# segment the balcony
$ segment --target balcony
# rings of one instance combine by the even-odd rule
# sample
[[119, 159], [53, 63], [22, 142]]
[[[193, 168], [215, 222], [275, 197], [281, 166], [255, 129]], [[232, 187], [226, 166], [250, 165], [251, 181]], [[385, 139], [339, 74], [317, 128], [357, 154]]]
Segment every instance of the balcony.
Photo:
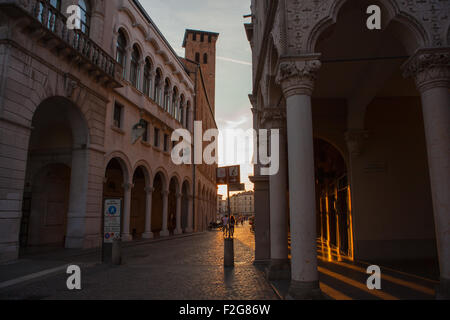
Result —
[[122, 67], [107, 53], [98, 45], [85, 34], [78, 30], [72, 30], [68, 29], [66, 24], [67, 18], [60, 12], [50, 4], [48, 0], [0, 0], [0, 10], [16, 21], [15, 25], [20, 28], [43, 46], [53, 51], [57, 56], [77, 65], [82, 70], [97, 81], [106, 87], [115, 88], [122, 86], [120, 82], [122, 71]]

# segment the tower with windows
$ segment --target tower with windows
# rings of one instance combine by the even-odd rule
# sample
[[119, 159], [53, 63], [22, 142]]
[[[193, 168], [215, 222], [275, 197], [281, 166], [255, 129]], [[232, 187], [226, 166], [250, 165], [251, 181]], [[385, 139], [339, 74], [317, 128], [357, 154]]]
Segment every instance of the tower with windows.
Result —
[[185, 58], [198, 63], [201, 67], [203, 76], [207, 79], [203, 79], [207, 92], [209, 101], [214, 113], [215, 87], [216, 63], [216, 42], [219, 36], [219, 33], [188, 29], [185, 33], [183, 44], [185, 51]]

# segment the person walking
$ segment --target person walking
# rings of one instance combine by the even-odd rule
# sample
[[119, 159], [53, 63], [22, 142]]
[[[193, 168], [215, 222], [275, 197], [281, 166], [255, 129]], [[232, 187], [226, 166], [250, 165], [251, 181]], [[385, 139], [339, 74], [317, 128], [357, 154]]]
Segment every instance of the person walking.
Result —
[[226, 215], [222, 218], [223, 232], [225, 237], [229, 236], [228, 235], [228, 228], [229, 228], [228, 224], [229, 222], [228, 215]]
[[233, 237], [234, 235], [234, 229], [236, 222], [236, 220], [234, 216], [231, 216], [229, 220], [230, 230], [230, 236]]

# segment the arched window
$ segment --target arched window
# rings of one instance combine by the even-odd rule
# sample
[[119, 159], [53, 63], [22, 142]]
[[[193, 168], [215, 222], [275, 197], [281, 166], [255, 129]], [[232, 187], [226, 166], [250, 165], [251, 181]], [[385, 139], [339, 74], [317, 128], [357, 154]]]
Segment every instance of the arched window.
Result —
[[207, 53], [204, 53], [203, 58], [203, 63], [206, 64], [208, 63], [208, 57]]
[[200, 63], [200, 53], [197, 52], [195, 55], [195, 62]]
[[166, 112], [169, 111], [170, 101], [170, 83], [168, 79], [165, 80], [164, 93], [164, 109]]
[[190, 120], [191, 122], [190, 116], [191, 108], [190, 101], [187, 101], [186, 108], [185, 126], [185, 128], [189, 130], [191, 129], [190, 126]]
[[152, 66], [151, 62], [149, 58], [147, 58], [145, 62], [144, 71], [143, 87], [143, 91], [146, 96], [151, 97], [150, 94], [152, 93], [150, 92], [152, 85], [152, 76], [151, 74], [152, 70]]
[[127, 41], [124, 32], [120, 29], [118, 33], [120, 33], [118, 35], [116, 47], [116, 60], [123, 68], [123, 76], [125, 79], [126, 71], [126, 51]]
[[184, 95], [181, 95], [180, 100], [179, 109], [180, 109], [178, 121], [182, 124], [183, 127], [185, 127], [184, 122], [185, 114], [184, 99]]
[[89, 1], [85, 0], [78, 0], [78, 4], [81, 10], [81, 15], [80, 28], [83, 33], [87, 35], [89, 35], [90, 27], [90, 16], [91, 12], [90, 8]]
[[137, 45], [134, 45], [133, 48], [131, 56], [130, 77], [130, 81], [135, 88], [139, 89], [140, 67], [139, 69], [140, 54]]
[[170, 112], [172, 116], [176, 119], [177, 119], [178, 115], [177, 98], [178, 100], [178, 91], [177, 87], [174, 87], [173, 91], [172, 100], [172, 106]]
[[161, 95], [162, 89], [161, 91], [162, 83], [162, 74], [160, 69], [157, 69], [155, 79], [154, 98], [156, 103], [161, 106], [162, 105], [161, 100]]
[[53, 11], [57, 11], [60, 12], [61, 10], [61, 0], [50, 0], [49, 3], [50, 5], [47, 18], [47, 21], [43, 22], [43, 12], [44, 7], [42, 2], [39, 2], [39, 9], [38, 20], [45, 25], [46, 24], [47, 24], [47, 28], [53, 31], [55, 30], [56, 12]]

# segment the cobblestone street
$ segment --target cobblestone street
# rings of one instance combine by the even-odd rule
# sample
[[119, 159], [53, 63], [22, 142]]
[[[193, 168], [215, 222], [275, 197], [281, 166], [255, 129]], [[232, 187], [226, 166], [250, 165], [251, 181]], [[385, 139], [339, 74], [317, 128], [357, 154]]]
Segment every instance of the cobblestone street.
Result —
[[4, 289], [0, 293], [0, 299], [169, 299], [182, 300], [186, 299], [201, 300], [232, 300], [278, 299], [261, 272], [252, 264], [254, 251], [254, 238], [247, 225], [236, 228], [235, 251], [235, 269], [223, 270], [223, 232], [215, 231], [188, 237], [147, 244], [132, 246], [123, 249], [124, 263], [119, 267], [106, 266], [98, 264], [88, 267], [82, 267], [82, 291], [69, 291], [66, 287], [67, 276], [64, 271], [46, 278]]

